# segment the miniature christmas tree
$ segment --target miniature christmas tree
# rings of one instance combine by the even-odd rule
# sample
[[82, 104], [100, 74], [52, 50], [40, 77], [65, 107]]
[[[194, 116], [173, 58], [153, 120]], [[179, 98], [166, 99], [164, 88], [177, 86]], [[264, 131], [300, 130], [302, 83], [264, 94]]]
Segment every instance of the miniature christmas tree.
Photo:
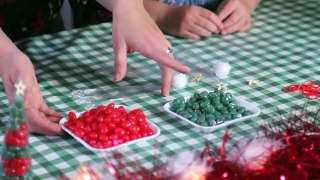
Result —
[[22, 96], [25, 87], [20, 80], [19, 84], [14, 85], [17, 89], [15, 99], [14, 97], [14, 102], [10, 109], [10, 113], [8, 122], [5, 134], [3, 148], [2, 148], [0, 169], [1, 169], [0, 179], [9, 180], [13, 179], [16, 180], [27, 180], [32, 179], [31, 174], [31, 157], [28, 150], [28, 127], [26, 121], [23, 101]]

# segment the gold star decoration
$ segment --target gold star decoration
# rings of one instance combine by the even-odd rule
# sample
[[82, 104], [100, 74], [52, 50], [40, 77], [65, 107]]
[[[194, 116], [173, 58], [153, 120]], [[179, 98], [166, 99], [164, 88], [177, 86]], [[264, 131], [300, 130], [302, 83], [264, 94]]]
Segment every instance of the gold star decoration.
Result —
[[229, 84], [225, 84], [221, 82], [217, 84], [216, 85], [219, 91], [220, 90], [226, 90], [228, 85]]
[[18, 82], [19, 83], [14, 85], [16, 89], [16, 95], [23, 95], [24, 93], [24, 91], [26, 87], [22, 82], [21, 80]]
[[259, 80], [258, 80], [251, 79], [247, 81], [248, 83], [248, 85], [255, 85], [253, 84], [257, 85], [259, 82]]
[[196, 75], [192, 77], [192, 82], [196, 82], [194, 81], [198, 82], [203, 80], [204, 79], [203, 75], [199, 73], [200, 74], [196, 74]]

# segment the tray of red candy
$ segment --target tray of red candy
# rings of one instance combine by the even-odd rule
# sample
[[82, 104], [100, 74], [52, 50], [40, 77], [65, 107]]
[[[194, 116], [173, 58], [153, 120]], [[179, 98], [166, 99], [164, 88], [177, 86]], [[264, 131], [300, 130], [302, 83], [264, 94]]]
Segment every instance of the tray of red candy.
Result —
[[147, 140], [153, 139], [160, 134], [160, 130], [158, 126], [149, 120], [141, 109], [132, 109], [126, 106], [116, 105], [113, 102], [105, 106], [101, 106], [82, 112], [77, 113], [75, 112], [69, 112], [67, 117], [61, 119], [59, 123], [63, 129], [87, 148], [93, 151], [111, 151], [127, 145]]

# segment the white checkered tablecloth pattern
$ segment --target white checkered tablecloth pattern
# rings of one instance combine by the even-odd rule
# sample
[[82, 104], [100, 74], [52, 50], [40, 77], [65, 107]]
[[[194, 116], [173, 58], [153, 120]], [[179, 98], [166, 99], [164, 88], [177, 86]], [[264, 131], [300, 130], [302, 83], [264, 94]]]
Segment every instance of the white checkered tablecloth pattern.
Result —
[[[113, 102], [144, 110], [150, 120], [157, 124], [161, 129], [161, 134], [156, 141], [162, 146], [160, 150], [163, 158], [184, 151], [189, 148], [201, 150], [204, 146], [204, 142], [208, 140], [216, 145], [220, 145], [225, 128], [206, 134], [197, 132], [194, 128], [165, 113], [161, 107], [168, 101], [181, 96], [190, 95], [197, 91], [212, 90], [217, 80], [213, 77], [212, 68], [217, 61], [229, 61], [232, 67], [230, 75], [222, 81], [230, 83], [227, 90], [236, 96], [241, 96], [259, 107], [263, 111], [259, 117], [233, 125], [230, 130], [236, 139], [253, 136], [260, 123], [270, 121], [274, 116], [277, 108], [287, 113], [294, 104], [301, 105], [307, 101], [305, 97], [296, 93], [285, 93], [281, 91], [282, 87], [292, 84], [301, 83], [307, 80], [316, 80], [319, 84], [320, 76], [320, 1], [316, 0], [298, 1], [264, 0], [254, 14], [253, 19], [253, 27], [247, 32], [234, 34], [225, 36], [215, 35], [195, 41], [166, 36], [175, 49], [175, 57], [186, 64], [193, 68], [189, 78], [198, 73], [204, 74], [205, 80], [198, 82], [192, 82], [184, 89], [171, 91], [171, 96], [163, 98], [160, 94], [160, 72], [155, 63], [137, 54], [128, 55], [128, 73], [125, 79], [118, 83], [113, 82], [113, 55], [111, 29], [111, 24], [107, 23], [63, 32], [57, 34], [40, 36], [20, 42], [19, 46], [33, 61], [42, 93], [49, 106], [58, 111], [65, 114], [69, 111], [83, 111], [93, 106]], [[70, 136], [56, 137], [50, 137], [32, 134], [29, 139], [33, 162], [32, 166], [34, 179], [57, 179], [60, 171], [66, 174], [72, 174], [79, 164], [89, 161], [99, 161], [99, 155], [88, 150]], [[143, 166], [152, 167], [153, 156], [155, 152], [154, 141], [146, 141], [120, 149], [126, 157], [132, 160], [139, 159]], [[0, 139], [3, 139], [5, 128], [5, 120], [9, 110], [5, 94], [1, 90], [0, 97], [0, 128], [1, 132]], [[259, 85], [250, 86], [245, 82], [250, 79], [256, 79], [260, 81]], [[320, 100], [311, 102], [311, 105], [317, 105]]]

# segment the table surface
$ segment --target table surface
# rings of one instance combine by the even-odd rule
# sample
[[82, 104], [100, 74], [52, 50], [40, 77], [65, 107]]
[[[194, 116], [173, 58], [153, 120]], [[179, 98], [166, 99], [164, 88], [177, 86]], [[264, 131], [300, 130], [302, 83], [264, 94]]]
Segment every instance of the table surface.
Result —
[[[144, 110], [149, 120], [157, 124], [161, 130], [161, 134], [156, 141], [163, 146], [160, 150], [163, 158], [185, 151], [190, 148], [201, 150], [206, 139], [219, 146], [226, 128], [219, 129], [213, 132], [205, 134], [196, 131], [192, 126], [184, 124], [178, 119], [167, 114], [162, 107], [168, 101], [181, 96], [190, 95], [197, 91], [212, 90], [217, 82], [212, 73], [212, 68], [217, 61], [228, 61], [232, 67], [230, 75], [221, 81], [229, 84], [227, 90], [237, 96], [241, 96], [261, 109], [261, 116], [231, 125], [230, 133], [234, 134], [234, 139], [252, 137], [261, 123], [271, 121], [276, 115], [277, 108], [287, 113], [294, 104], [302, 105], [307, 99], [299, 93], [285, 93], [281, 91], [284, 86], [301, 83], [307, 80], [320, 80], [320, 1], [316, 0], [300, 1], [264, 0], [253, 16], [253, 27], [247, 32], [234, 34], [225, 36], [215, 35], [195, 41], [167, 36], [175, 50], [175, 57], [193, 68], [189, 78], [201, 72], [205, 80], [198, 82], [190, 82], [186, 88], [178, 90], [172, 90], [170, 97], [161, 97], [160, 92], [160, 71], [154, 62], [143, 57], [136, 53], [128, 56], [128, 73], [125, 79], [118, 83], [113, 82], [113, 55], [111, 31], [111, 24], [107, 23], [69, 31], [27, 39], [19, 43], [19, 47], [31, 58], [34, 64], [41, 90], [48, 105], [54, 109], [64, 114], [70, 111], [83, 111], [95, 106], [112, 102]], [[72, 173], [79, 164], [90, 161], [98, 161], [100, 154], [92, 153], [70, 136], [52, 137], [31, 134], [29, 139], [31, 150], [34, 179], [57, 179], [60, 171], [66, 174]], [[139, 159], [144, 166], [151, 167], [153, 162], [152, 158], [155, 152], [154, 141], [150, 140], [122, 148], [118, 151], [125, 154], [129, 159]], [[1, 90], [0, 97], [0, 138], [3, 139], [6, 119], [9, 110], [5, 94]], [[257, 85], [249, 86], [246, 81], [250, 79], [256, 79], [261, 82]], [[311, 102], [317, 104], [320, 100]]]

